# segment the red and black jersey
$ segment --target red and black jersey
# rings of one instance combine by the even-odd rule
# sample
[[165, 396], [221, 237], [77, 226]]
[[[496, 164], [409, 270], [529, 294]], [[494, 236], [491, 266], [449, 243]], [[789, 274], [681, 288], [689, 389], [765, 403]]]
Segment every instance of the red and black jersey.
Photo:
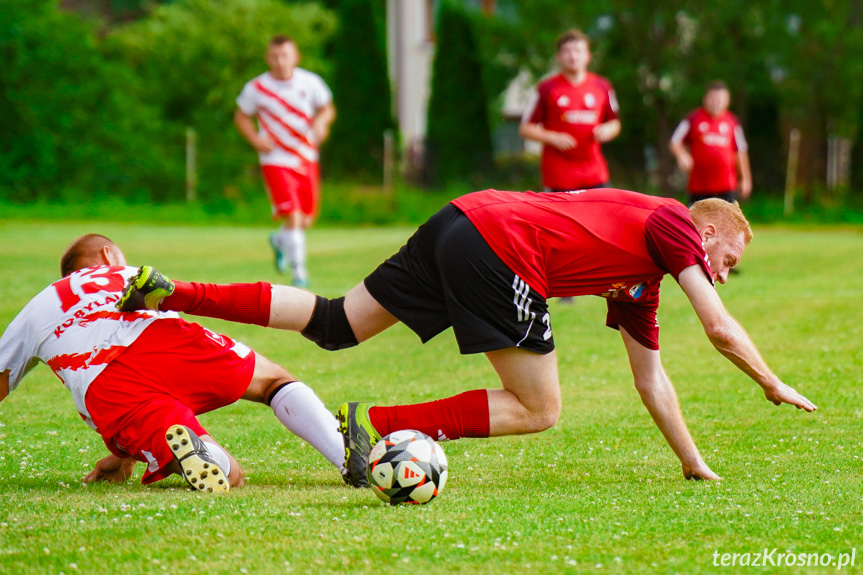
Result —
[[581, 84], [573, 84], [561, 74], [550, 77], [537, 85], [530, 98], [522, 117], [522, 122], [542, 124], [545, 129], [572, 134], [576, 141], [576, 147], [563, 151], [548, 145], [543, 146], [541, 164], [543, 186], [559, 190], [571, 190], [605, 184], [609, 178], [607, 165], [593, 133], [595, 126], [618, 118], [618, 107], [613, 88], [607, 79], [589, 72]]
[[690, 175], [687, 189], [692, 194], [726, 192], [734, 191], [738, 187], [737, 164], [737, 152], [747, 150], [747, 144], [741, 127], [735, 115], [727, 111], [717, 116], [712, 116], [702, 107], [689, 114], [678, 126], [672, 137], [672, 142], [685, 144], [689, 149], [693, 159], [693, 165]]
[[660, 281], [667, 272], [676, 279], [682, 269], [698, 264], [710, 279], [711, 273], [701, 241], [687, 208], [677, 201], [617, 189], [596, 189], [554, 194], [525, 193], [488, 190], [473, 193], [454, 200], [453, 204], [464, 212], [496, 254], [535, 291], [544, 297], [595, 295], [606, 297], [608, 304], [607, 326], [618, 328], [621, 324], [640, 343], [651, 349], [658, 349], [658, 326], [656, 322]]

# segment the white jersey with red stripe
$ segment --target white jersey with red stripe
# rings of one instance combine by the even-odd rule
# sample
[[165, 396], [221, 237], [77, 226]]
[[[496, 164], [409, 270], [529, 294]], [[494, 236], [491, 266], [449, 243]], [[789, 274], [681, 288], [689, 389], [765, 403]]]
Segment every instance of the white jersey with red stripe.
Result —
[[260, 164], [296, 168], [308, 162], [318, 162], [318, 145], [311, 127], [312, 120], [319, 109], [332, 101], [332, 92], [320, 76], [302, 68], [295, 68], [290, 79], [278, 80], [267, 72], [253, 79], [246, 84], [235, 102], [244, 114], [257, 117], [260, 136], [268, 138], [276, 145], [273, 151], [259, 154]]
[[8, 326], [0, 339], [0, 373], [9, 370], [9, 392], [13, 391], [27, 373], [41, 361], [49, 366], [71, 392], [77, 409], [86, 422], [93, 427], [84, 399], [88, 387], [110, 362], [122, 353], [154, 321], [164, 318], [179, 318], [177, 312], [156, 312], [152, 311], [120, 312], [115, 307], [128, 279], [137, 273], [137, 268], [117, 266], [96, 266], [75, 272], [55, 282], [32, 299]]

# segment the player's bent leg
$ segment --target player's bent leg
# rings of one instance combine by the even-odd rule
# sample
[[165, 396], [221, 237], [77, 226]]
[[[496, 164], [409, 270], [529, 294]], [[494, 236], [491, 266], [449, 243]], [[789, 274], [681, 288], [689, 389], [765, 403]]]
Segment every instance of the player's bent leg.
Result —
[[281, 366], [273, 362], [264, 356], [256, 352], [253, 352], [255, 356], [255, 366], [252, 378], [246, 391], [242, 396], [242, 399], [264, 404], [268, 404], [270, 397], [277, 389], [280, 385], [297, 380], [291, 373]]
[[379, 304], [369, 292], [362, 281], [346, 294], [344, 309], [349, 324], [358, 342], [362, 342], [367, 340], [397, 323], [398, 319]]
[[501, 390], [489, 390], [489, 435], [494, 436], [533, 433], [545, 430], [553, 426], [558, 420], [561, 409], [561, 402], [556, 355], [554, 351], [547, 354], [540, 354], [516, 348], [508, 348], [485, 353], [499, 376], [503, 387]]
[[307, 326], [312, 317], [316, 302], [316, 295], [308, 291], [291, 286], [273, 285], [268, 327], [285, 330], [300, 332]]
[[302, 335], [324, 349], [331, 351], [352, 347], [396, 323], [397, 319], [378, 303], [361, 283], [343, 297], [332, 299], [316, 296], [313, 310], [309, 321], [301, 330]]
[[255, 369], [249, 387], [242, 397], [247, 400], [269, 405], [282, 425], [320, 452], [324, 457], [338, 469], [343, 478], [346, 476], [344, 444], [336, 419], [310, 387], [293, 377], [288, 371], [256, 352], [255, 357]]

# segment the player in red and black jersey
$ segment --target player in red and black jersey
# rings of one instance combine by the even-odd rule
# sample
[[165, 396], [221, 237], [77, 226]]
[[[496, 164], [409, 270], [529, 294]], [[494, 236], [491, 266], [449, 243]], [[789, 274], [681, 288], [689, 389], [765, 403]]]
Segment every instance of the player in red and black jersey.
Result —
[[561, 35], [557, 42], [557, 61], [561, 72], [540, 82], [532, 93], [523, 114], [519, 131], [521, 137], [542, 143], [541, 171], [544, 190], [548, 192], [604, 187], [609, 183], [609, 173], [600, 145], [613, 139], [619, 134], [621, 128], [616, 97], [611, 83], [606, 79], [588, 71], [591, 56], [588, 36], [578, 30], [569, 30]]
[[679, 168], [689, 174], [687, 189], [687, 205], [708, 198], [715, 197], [731, 202], [735, 201], [738, 189], [742, 200], [747, 200], [753, 190], [747, 143], [741, 126], [735, 115], [728, 111], [730, 95], [727, 85], [719, 80], [708, 85], [703, 100], [703, 106], [689, 114], [677, 127], [668, 146], [676, 158]]
[[[817, 407], [782, 381], [767, 366], [743, 328], [726, 311], [714, 287], [714, 280], [724, 284], [751, 238], [751, 229], [737, 206], [717, 199], [699, 202], [689, 210], [677, 201], [620, 190], [599, 189], [553, 194], [481, 191], [456, 199], [422, 225], [405, 245], [344, 297], [331, 300], [292, 287], [274, 286], [257, 308], [242, 312], [233, 300], [233, 286], [174, 282], [172, 295], [147, 305], [164, 310], [174, 310], [297, 331], [329, 351], [346, 348], [368, 339], [401, 320], [425, 342], [451, 326], [462, 353], [485, 353], [501, 380], [502, 389], [480, 389], [422, 404], [380, 407], [364, 403], [343, 404], [338, 414], [345, 437], [349, 470], [357, 486], [363, 485], [368, 452], [378, 438], [397, 429], [417, 429], [440, 440], [540, 432], [556, 424], [562, 406], [547, 297], [597, 294], [608, 301], [607, 325], [620, 331], [642, 401], [681, 462], [685, 478], [718, 479], [703, 460], [686, 427], [672, 385], [661, 364], [656, 316], [661, 278], [669, 273], [683, 289], [714, 346], [762, 387], [767, 399], [776, 404], [787, 403], [811, 412]], [[140, 309], [126, 302], [141, 301], [158, 272], [145, 267], [117, 305], [123, 310]]]

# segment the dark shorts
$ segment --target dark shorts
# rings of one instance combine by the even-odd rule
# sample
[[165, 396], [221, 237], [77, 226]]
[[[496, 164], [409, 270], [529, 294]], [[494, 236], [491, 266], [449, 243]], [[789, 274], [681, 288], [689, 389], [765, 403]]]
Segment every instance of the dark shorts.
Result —
[[734, 203], [736, 200], [736, 191], [725, 191], [723, 192], [697, 193], [691, 193], [687, 192], [686, 199], [686, 204], [689, 208], [698, 201], [713, 198], [721, 199], [729, 203]]
[[513, 347], [517, 347], [537, 353], [550, 353], [554, 348], [546, 300], [521, 280], [493, 251], [467, 217], [452, 204], [448, 204], [419, 228], [403, 247], [364, 280], [365, 286], [376, 301], [418, 335], [424, 343], [451, 326], [462, 354], [478, 353]]

